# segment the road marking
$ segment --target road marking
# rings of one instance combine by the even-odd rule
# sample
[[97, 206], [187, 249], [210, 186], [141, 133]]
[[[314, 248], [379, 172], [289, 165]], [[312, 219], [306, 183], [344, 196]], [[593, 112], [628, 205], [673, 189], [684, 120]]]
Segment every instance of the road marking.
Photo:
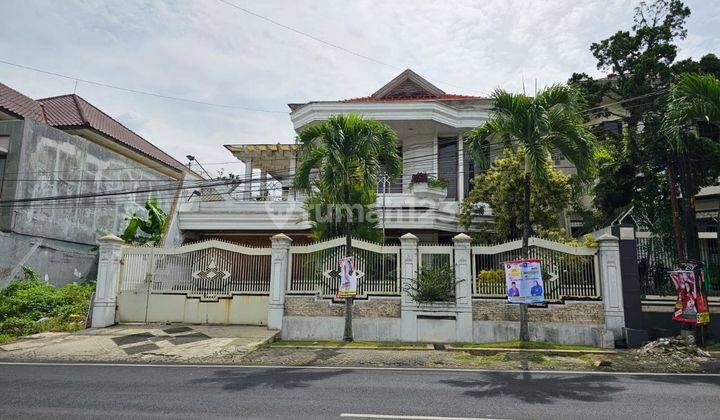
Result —
[[343, 413], [339, 417], [354, 418], [381, 419], [415, 420], [502, 420], [504, 419], [488, 418], [484, 417], [482, 418], [472, 417], [474, 418], [466, 417], [450, 417], [428, 416], [399, 415], [369, 414]]
[[163, 368], [219, 368], [226, 369], [230, 368], [255, 369], [280, 369], [303, 370], [345, 370], [368, 371], [394, 371], [417, 372], [455, 372], [478, 373], [505, 373], [514, 374], [525, 373], [555, 375], [603, 375], [626, 376], [684, 376], [707, 377], [720, 377], [720, 373], [670, 373], [648, 372], [614, 372], [592, 371], [570, 371], [524, 370], [514, 369], [510, 370], [490, 369], [439, 368], [414, 368], [392, 367], [357, 367], [341, 366], [265, 365], [198, 364], [180, 364], [114, 363], [103, 362], [99, 363], [87, 362], [54, 362], [0, 361], [0, 365], [57, 366], [124, 367]]

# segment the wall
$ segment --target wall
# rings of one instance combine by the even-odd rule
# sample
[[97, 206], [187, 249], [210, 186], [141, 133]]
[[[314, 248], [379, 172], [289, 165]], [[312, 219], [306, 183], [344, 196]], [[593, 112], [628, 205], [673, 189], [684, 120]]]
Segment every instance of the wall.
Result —
[[[47, 274], [51, 283], [62, 284], [75, 280], [77, 271], [84, 277], [94, 277], [97, 261], [96, 240], [107, 233], [120, 235], [126, 226], [125, 219], [135, 212], [145, 212], [143, 207], [149, 193], [60, 201], [39, 201], [28, 204], [0, 207], [0, 231], [9, 233], [0, 237], [0, 277], [0, 287], [9, 280], [7, 276], [32, 249], [32, 245], [27, 245], [29, 238], [43, 238], [43, 245], [27, 257], [26, 265], [36, 268], [43, 275]], [[48, 197], [156, 187], [171, 178], [129, 158], [88, 140], [31, 120], [0, 121], [0, 136], [9, 136], [9, 149], [2, 192], [2, 200]], [[154, 194], [161, 197], [160, 204], [167, 212], [176, 192]]]

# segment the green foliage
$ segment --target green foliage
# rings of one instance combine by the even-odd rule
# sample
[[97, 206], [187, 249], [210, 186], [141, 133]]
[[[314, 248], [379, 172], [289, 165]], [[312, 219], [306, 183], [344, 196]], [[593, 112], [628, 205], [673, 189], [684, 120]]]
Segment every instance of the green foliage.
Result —
[[391, 179], [397, 177], [401, 172], [402, 160], [397, 152], [397, 136], [388, 126], [355, 114], [333, 116], [322, 123], [308, 127], [299, 132], [300, 160], [295, 178], [295, 187], [309, 195], [311, 203], [306, 203], [309, 217], [317, 225], [314, 235], [318, 240], [344, 233], [344, 223], [349, 220], [351, 233], [365, 239], [377, 240], [371, 207], [375, 200], [378, 177], [382, 166]]
[[[506, 150], [501, 157], [493, 162], [489, 170], [477, 176], [471, 181], [474, 187], [461, 205], [460, 221], [466, 229], [476, 231], [473, 235], [476, 240], [486, 243], [491, 242], [503, 242], [520, 238], [523, 230], [523, 151], [521, 147], [518, 151]], [[532, 223], [531, 234], [546, 237], [560, 231], [559, 216], [567, 207], [570, 201], [571, 193], [570, 177], [552, 168], [548, 160], [543, 169], [544, 175], [534, 178], [531, 183], [531, 201], [530, 212]], [[494, 223], [475, 222], [475, 218], [484, 215], [487, 210], [486, 205], [491, 208], [494, 216]]]
[[[89, 282], [80, 284], [74, 283], [58, 288], [43, 282], [35, 271], [27, 267], [23, 267], [25, 275], [23, 279], [15, 279], [4, 289], [0, 291], [0, 333], [12, 336], [21, 336], [38, 332], [52, 330], [74, 330], [79, 328], [87, 313], [90, 298], [94, 290], [94, 284]], [[43, 322], [37, 321], [44, 318], [48, 318]]]
[[407, 291], [413, 300], [420, 303], [443, 302], [455, 301], [455, 286], [456, 284], [454, 271], [450, 267], [444, 266], [436, 266], [420, 270], [416, 284], [408, 287]]
[[481, 270], [478, 274], [476, 280], [477, 284], [487, 286], [505, 286], [505, 272], [501, 269], [494, 269], [492, 270]]
[[168, 217], [166, 213], [158, 206], [157, 199], [152, 198], [145, 202], [145, 208], [148, 214], [147, 220], [143, 220], [135, 214], [130, 218], [127, 226], [121, 237], [126, 242], [141, 245], [148, 244], [154, 246], [158, 244], [162, 238], [163, 233], [167, 222]]

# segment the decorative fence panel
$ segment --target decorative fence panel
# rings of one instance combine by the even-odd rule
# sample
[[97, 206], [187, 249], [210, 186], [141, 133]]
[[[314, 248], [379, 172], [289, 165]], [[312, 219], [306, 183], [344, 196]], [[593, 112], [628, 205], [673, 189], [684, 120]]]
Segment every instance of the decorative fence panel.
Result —
[[[339, 281], [339, 262], [346, 254], [345, 238], [337, 238], [324, 242], [301, 246], [291, 246], [289, 258], [289, 273], [288, 294], [319, 294], [324, 297], [333, 297], [337, 292]], [[353, 239], [352, 243], [353, 247], [352, 253], [358, 275], [358, 296], [377, 295], [399, 295], [400, 291], [399, 275], [400, 251], [399, 246], [384, 246], [367, 242], [361, 240]]]
[[219, 297], [229, 297], [235, 294], [268, 294], [270, 283], [270, 268], [271, 248], [253, 248], [212, 240], [174, 248], [132, 247], [123, 247], [123, 262], [119, 292], [141, 292], [146, 290], [151, 294], [182, 294], [192, 297], [215, 299]]
[[[537, 238], [529, 238], [529, 258], [541, 259], [545, 289], [545, 301], [561, 301], [567, 298], [599, 299], [601, 290], [599, 280], [599, 269], [596, 249], [581, 247], [573, 247], [563, 244]], [[503, 262], [521, 259], [522, 241], [519, 240], [491, 246], [472, 246], [473, 295], [477, 297], [506, 297], [506, 289]]]
[[419, 256], [418, 260], [420, 269], [425, 268], [437, 268], [442, 267], [453, 268], [453, 246], [427, 245], [419, 245], [418, 250]]

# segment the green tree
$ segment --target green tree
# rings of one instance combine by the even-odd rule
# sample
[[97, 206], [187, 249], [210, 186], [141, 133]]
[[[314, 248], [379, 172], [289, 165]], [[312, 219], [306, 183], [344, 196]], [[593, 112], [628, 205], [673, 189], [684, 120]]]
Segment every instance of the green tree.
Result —
[[[367, 217], [362, 210], [369, 202], [374, 201], [381, 164], [392, 179], [401, 173], [402, 161], [397, 152], [397, 136], [388, 126], [374, 120], [367, 119], [355, 114], [333, 116], [321, 123], [307, 127], [299, 133], [300, 159], [295, 178], [295, 186], [299, 189], [315, 195], [315, 199], [324, 206], [321, 211], [330, 216], [336, 233], [346, 235], [346, 249], [349, 257], [352, 253], [352, 226], [360, 223], [362, 218]], [[344, 341], [352, 341], [352, 298], [346, 298]]]
[[[521, 184], [523, 190], [522, 253], [523, 259], [528, 257], [528, 244], [531, 228], [531, 204], [532, 198], [531, 187], [532, 179], [543, 180], [547, 178], [547, 169], [552, 154], [559, 154], [575, 165], [580, 179], [589, 179], [593, 170], [594, 144], [594, 137], [585, 125], [581, 110], [584, 102], [577, 89], [560, 85], [553, 85], [537, 93], [534, 98], [521, 94], [515, 94], [497, 89], [492, 96], [494, 108], [491, 117], [485, 124], [474, 129], [468, 137], [468, 147], [476, 162], [481, 168], [488, 168], [491, 148], [499, 146], [514, 149], [521, 146], [523, 154], [523, 180]], [[527, 321], [527, 305], [520, 304], [520, 341], [529, 341]]]
[[[484, 243], [503, 242], [520, 238], [523, 230], [523, 190], [518, 188], [524, 181], [523, 149], [519, 147], [517, 151], [505, 150], [503, 156], [493, 161], [489, 169], [472, 179], [473, 187], [466, 199], [462, 202], [460, 220], [466, 229], [476, 231], [473, 235], [474, 239]], [[540, 179], [531, 179], [531, 194], [530, 219], [532, 220], [531, 233], [542, 237], [555, 236], [555, 232], [561, 233], [559, 215], [569, 207], [572, 189], [569, 176], [553, 169], [548, 161], [544, 170], [547, 174]], [[488, 209], [492, 209], [493, 223], [476, 222], [477, 217], [488, 213]]]
[[159, 207], [156, 199], [152, 198], [145, 202], [145, 208], [148, 212], [148, 216], [147, 220], [142, 219], [136, 214], [129, 218], [128, 225], [121, 236], [124, 241], [129, 243], [143, 245], [148, 244], [154, 246], [158, 244], [162, 238], [168, 218], [167, 214]]
[[694, 73], [686, 73], [681, 76], [677, 84], [672, 87], [663, 127], [669, 141], [670, 149], [680, 158], [680, 168], [682, 176], [683, 202], [685, 229], [687, 249], [687, 258], [700, 259], [697, 224], [693, 196], [699, 191], [700, 187], [716, 183], [717, 177], [710, 169], [696, 174], [698, 168], [691, 169], [691, 165], [705, 166], [709, 163], [720, 162], [720, 146], [713, 140], [700, 136], [698, 131], [693, 130], [699, 122], [720, 125], [720, 81], [711, 74], [702, 75]]

